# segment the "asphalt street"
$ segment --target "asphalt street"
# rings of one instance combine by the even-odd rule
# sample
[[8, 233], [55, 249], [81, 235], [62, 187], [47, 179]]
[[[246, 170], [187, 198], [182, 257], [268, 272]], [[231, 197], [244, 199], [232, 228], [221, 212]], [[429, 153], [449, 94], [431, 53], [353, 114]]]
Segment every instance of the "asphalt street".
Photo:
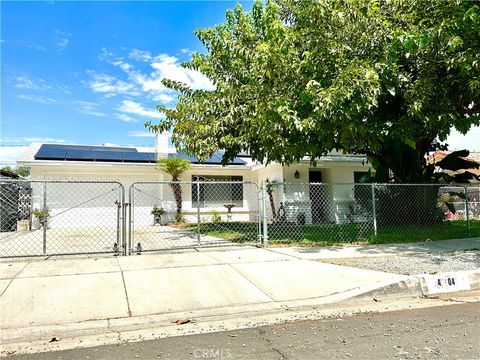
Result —
[[114, 360], [133, 359], [370, 359], [480, 359], [480, 302], [383, 313], [361, 314], [352, 317], [310, 321], [301, 321], [257, 328], [160, 339], [133, 343], [19, 356], [12, 357], [23, 360], [84, 359], [110, 359]]

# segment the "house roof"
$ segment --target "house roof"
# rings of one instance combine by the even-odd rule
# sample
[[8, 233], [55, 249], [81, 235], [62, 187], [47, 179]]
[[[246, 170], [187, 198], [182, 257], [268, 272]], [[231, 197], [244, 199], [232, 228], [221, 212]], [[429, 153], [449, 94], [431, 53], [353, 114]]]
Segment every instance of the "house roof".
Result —
[[[436, 151], [431, 155], [427, 158], [427, 162], [431, 164], [436, 164], [442, 160], [453, 151]], [[476, 175], [480, 177], [480, 169], [463, 169], [455, 171], [443, 170], [437, 167], [437, 171], [442, 171], [450, 175], [463, 173], [467, 171]], [[471, 151], [467, 157], [460, 157], [463, 159], [480, 163], [480, 151]]]
[[[74, 161], [95, 162], [137, 163], [155, 163], [159, 158], [157, 153], [153, 152], [140, 151], [136, 148], [130, 147], [112, 147], [79, 145], [50, 144], [42, 144], [38, 149], [33, 156], [34, 160]], [[181, 152], [176, 153], [171, 153], [166, 156], [171, 157], [178, 157], [187, 159], [194, 164], [204, 164], [221, 165], [223, 152], [217, 152], [211, 157], [201, 162], [198, 158], [190, 156]], [[246, 161], [238, 156], [228, 163], [228, 165], [247, 165]]]
[[[153, 147], [102, 146], [94, 145], [59, 144], [45, 144], [34, 142], [26, 150], [21, 157], [17, 159], [17, 164], [23, 166], [46, 165], [52, 165], [59, 166], [68, 164], [69, 166], [82, 165], [93, 163], [102, 166], [125, 166], [129, 167], [150, 166], [160, 158], [167, 156], [170, 157], [180, 157], [188, 159], [196, 167], [222, 167], [221, 160], [224, 153], [223, 151], [216, 152], [213, 156], [201, 162], [196, 158], [181, 152], [177, 152], [165, 154], [157, 154]], [[340, 152], [333, 152], [325, 156], [320, 157], [317, 161], [325, 164], [330, 163], [349, 163], [364, 164], [367, 160], [365, 156], [357, 155], [344, 154]], [[248, 153], [242, 152], [230, 162], [226, 165], [236, 168], [249, 168], [252, 170], [258, 170], [266, 166], [258, 161], [253, 161]], [[310, 163], [310, 159], [306, 157], [300, 163], [305, 164]]]

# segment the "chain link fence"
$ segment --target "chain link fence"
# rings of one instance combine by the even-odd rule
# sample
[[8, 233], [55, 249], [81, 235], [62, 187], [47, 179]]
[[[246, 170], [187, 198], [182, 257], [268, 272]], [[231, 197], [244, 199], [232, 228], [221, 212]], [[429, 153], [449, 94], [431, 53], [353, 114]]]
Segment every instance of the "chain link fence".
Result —
[[267, 182], [262, 185], [262, 190], [265, 206], [263, 234], [270, 244], [288, 244], [325, 245], [345, 242], [374, 243], [385, 243], [480, 237], [480, 189], [479, 185], [444, 186], [436, 184], [388, 184], [352, 183], [345, 184], [333, 183], [306, 183], [296, 184]]
[[259, 233], [259, 193], [257, 185], [251, 182], [233, 181], [205, 181], [198, 177], [198, 181], [184, 182], [137, 182], [132, 185], [129, 192], [130, 203], [129, 248], [130, 252], [138, 253], [148, 251], [235, 245], [249, 243], [255, 243], [260, 241]]
[[119, 183], [113, 182], [36, 181], [20, 180], [2, 180], [0, 182], [0, 257], [14, 257], [97, 253], [118, 253], [123, 251], [123, 237], [124, 231], [123, 224], [124, 212], [122, 207], [124, 194], [123, 186]]
[[0, 257], [10, 257], [99, 253], [127, 254], [151, 251], [247, 244], [254, 245], [331, 245], [341, 243], [387, 243], [480, 237], [480, 185], [473, 185], [334, 183], [276, 183], [262, 182], [259, 186], [253, 182], [209, 180], [205, 177], [198, 176], [187, 182], [136, 182], [129, 188], [128, 203], [124, 197], [124, 187], [117, 182], [39, 181], [17, 180], [0, 180]]

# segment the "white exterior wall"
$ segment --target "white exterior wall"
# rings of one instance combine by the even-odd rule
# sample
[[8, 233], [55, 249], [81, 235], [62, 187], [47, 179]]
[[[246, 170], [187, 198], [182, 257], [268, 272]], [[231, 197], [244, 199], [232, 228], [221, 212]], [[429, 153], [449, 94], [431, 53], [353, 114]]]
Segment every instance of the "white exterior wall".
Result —
[[[168, 184], [170, 176], [154, 169], [154, 165], [134, 166], [126, 166], [118, 164], [80, 164], [76, 162], [59, 165], [49, 165], [43, 164], [31, 167], [31, 180], [108, 181], [116, 181], [122, 184], [125, 190], [125, 201], [129, 202], [129, 190], [131, 185], [136, 182], [168, 182], [163, 184], [140, 184], [135, 187], [140, 191], [134, 191], [135, 206], [134, 211], [135, 225], [152, 225], [153, 219], [151, 212], [154, 204], [163, 208], [169, 213], [164, 217], [170, 221], [175, 218], [176, 206], [172, 190]], [[90, 201], [88, 207], [75, 207], [90, 198], [86, 191], [76, 192], [75, 185], [55, 185], [56, 201], [50, 201], [52, 192], [47, 192], [47, 205], [52, 216], [49, 226], [53, 228], [66, 227], [79, 228], [79, 222], [70, 219], [82, 219], [82, 223], [89, 224], [99, 223], [101, 219], [110, 219], [109, 223], [116, 224], [117, 212], [111, 200], [94, 207]], [[242, 176], [245, 183], [254, 180], [250, 169], [244, 167], [235, 169], [230, 167], [221, 168], [212, 166], [195, 166], [192, 170], [188, 171], [182, 176], [181, 180], [189, 183], [182, 184], [182, 212], [186, 213], [185, 217], [187, 221], [197, 222], [197, 207], [192, 207], [191, 179], [192, 175], [229, 176]], [[255, 221], [258, 216], [258, 193], [256, 185], [243, 184], [243, 206], [232, 208], [232, 221]], [[213, 211], [221, 212], [222, 220], [227, 220], [227, 209], [222, 206], [200, 208], [200, 216], [202, 221], [211, 221]], [[43, 208], [43, 198], [42, 187], [36, 186], [33, 194], [34, 208]], [[68, 214], [68, 219], [63, 216], [55, 216], [60, 213]]]
[[332, 185], [328, 187], [328, 195], [331, 200], [331, 206], [328, 207], [326, 213], [329, 221], [338, 223], [344, 221], [343, 217], [345, 212], [344, 208], [354, 201], [354, 186], [352, 185], [354, 182], [354, 172], [366, 172], [371, 168], [370, 165], [356, 165], [341, 163], [330, 167], [324, 171], [322, 171], [322, 180], [327, 183], [332, 183]]
[[[280, 202], [284, 203], [292, 221], [296, 221], [296, 216], [301, 212], [305, 213], [307, 222], [311, 222], [311, 200], [309, 196], [309, 171], [313, 169], [322, 172], [322, 182], [333, 184], [327, 188], [326, 198], [331, 199], [331, 204], [341, 204], [354, 200], [353, 185], [346, 185], [354, 182], [354, 171], [367, 171], [371, 166], [357, 163], [339, 162], [320, 162], [314, 169], [307, 163], [284, 167], [276, 163], [261, 167], [256, 166], [253, 170], [245, 166], [236, 166], [220, 167], [212, 165], [196, 165], [182, 176], [182, 181], [191, 182], [192, 175], [201, 175], [242, 176], [244, 182], [253, 182], [260, 186], [262, 181], [267, 179], [279, 183], [273, 197], [278, 210]], [[117, 181], [124, 185], [126, 202], [131, 184], [141, 181], [154, 182], [171, 180], [169, 176], [155, 169], [153, 164], [125, 164], [113, 163], [109, 164], [72, 162], [45, 162], [24, 165], [31, 166], [31, 178], [35, 180], [110, 181]], [[173, 220], [176, 207], [172, 191], [168, 184], [156, 185], [150, 188], [154, 196], [143, 201], [137, 197], [135, 207], [135, 224], [152, 225], [153, 217], [150, 213], [154, 204], [162, 207], [169, 212], [167, 219]], [[65, 215], [53, 216], [50, 226], [55, 227], [64, 226], [79, 227], [79, 221], [63, 221], [61, 217], [67, 215], [74, 219], [82, 219], [82, 223], [98, 223], [102, 217], [116, 217], [116, 209], [109, 202], [104, 206], [99, 204], [88, 207], [84, 206], [69, 210]], [[233, 207], [232, 221], [257, 221], [259, 202], [259, 192], [255, 185], [243, 184], [243, 207]], [[74, 188], [60, 191], [67, 198], [54, 200], [48, 205], [52, 215], [61, 213], [89, 198], [87, 193], [76, 194]], [[197, 222], [197, 208], [192, 206], [191, 184], [184, 184], [182, 188], [183, 196], [182, 211], [186, 213], [186, 220]], [[221, 212], [222, 221], [227, 219], [225, 206], [199, 208], [202, 221], [211, 221], [213, 211]], [[43, 208], [42, 195], [34, 186], [34, 207]], [[337, 209], [333, 206], [326, 211], [329, 221], [337, 221]], [[295, 171], [299, 171], [300, 177], [295, 179]], [[282, 185], [284, 181], [289, 185], [284, 189]], [[348, 183], [343, 185], [338, 183]]]
[[[120, 188], [115, 185], [110, 186], [103, 184], [96, 185], [92, 184], [85, 185], [61, 183], [47, 184], [47, 207], [50, 211], [49, 227], [53, 229], [57, 228], [80, 229], [88, 226], [103, 227], [117, 227], [117, 209], [114, 200], [120, 200], [121, 196]], [[157, 181], [164, 179], [160, 172], [154, 170], [153, 166], [122, 166], [118, 164], [99, 164], [72, 162], [59, 165], [55, 164], [40, 164], [36, 166], [31, 166], [31, 180], [52, 180], [91, 181], [115, 181], [121, 183], [124, 187], [125, 200], [128, 201], [128, 193], [129, 187], [133, 182], [142, 180]], [[33, 185], [33, 208], [43, 209], [43, 185]], [[110, 193], [109, 189], [119, 189], [114, 193]], [[33, 221], [34, 228], [39, 226]]]
[[[287, 220], [296, 222], [299, 214], [303, 213], [307, 224], [312, 224], [312, 216], [311, 201], [309, 191], [309, 178], [310, 164], [296, 164], [283, 168], [283, 177], [287, 185], [286, 186], [284, 198], [284, 204], [287, 215]], [[299, 174], [299, 178], [295, 178], [295, 173], [297, 170]]]

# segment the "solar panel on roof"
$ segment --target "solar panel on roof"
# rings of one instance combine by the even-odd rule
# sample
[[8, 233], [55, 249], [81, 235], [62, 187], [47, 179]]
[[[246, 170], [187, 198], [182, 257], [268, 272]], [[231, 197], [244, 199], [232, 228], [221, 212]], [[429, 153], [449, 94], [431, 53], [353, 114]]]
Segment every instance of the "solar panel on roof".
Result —
[[155, 153], [146, 153], [150, 160], [150, 162], [156, 162], [158, 160], [157, 156], [159, 156]]
[[[201, 162], [196, 157], [190, 156], [184, 153], [175, 153], [169, 154], [169, 157], [177, 157], [186, 159], [190, 161], [191, 163], [196, 164], [208, 164], [217, 165], [222, 163], [222, 157], [224, 153], [222, 152], [217, 152], [212, 155], [212, 157], [210, 157]], [[247, 163], [246, 162], [238, 157], [235, 157], [233, 160], [228, 163], [228, 165], [244, 165]]]
[[129, 152], [137, 152], [137, 148], [123, 147], [116, 147], [98, 146], [78, 145], [56, 144], [44, 144], [40, 147], [43, 148], [61, 149], [70, 150], [103, 151], [108, 151]]
[[96, 146], [92, 146], [91, 149], [93, 151], [103, 151], [122, 152], [137, 152], [137, 150], [136, 148], [118, 147], [114, 147]]
[[65, 159], [68, 160], [77, 160], [92, 161], [96, 158], [94, 158], [94, 154], [92, 151], [88, 150], [75, 150], [69, 149], [66, 154]]
[[95, 160], [98, 161], [114, 161], [121, 162], [123, 161], [122, 154], [121, 152], [115, 151], [93, 151]]
[[44, 148], [43, 145], [35, 155], [34, 157], [35, 159], [44, 160], [64, 160], [67, 151], [64, 149], [48, 148]]
[[172, 153], [168, 154], [169, 159], [170, 158], [174, 158], [176, 157], [186, 159], [190, 161], [192, 163], [198, 163], [198, 159], [195, 157], [189, 156], [188, 154], [181, 152], [177, 153]]
[[43, 144], [41, 148], [59, 149], [70, 150], [90, 150], [90, 146], [80, 145], [75, 145], [57, 144]]
[[230, 162], [229, 163], [229, 164], [234, 165], [245, 165], [246, 163], [247, 162], [242, 159], [238, 157], [236, 157]]
[[150, 158], [147, 153], [137, 152], [125, 152], [120, 154], [123, 156], [123, 161], [128, 162], [143, 162], [148, 163], [151, 161]]

